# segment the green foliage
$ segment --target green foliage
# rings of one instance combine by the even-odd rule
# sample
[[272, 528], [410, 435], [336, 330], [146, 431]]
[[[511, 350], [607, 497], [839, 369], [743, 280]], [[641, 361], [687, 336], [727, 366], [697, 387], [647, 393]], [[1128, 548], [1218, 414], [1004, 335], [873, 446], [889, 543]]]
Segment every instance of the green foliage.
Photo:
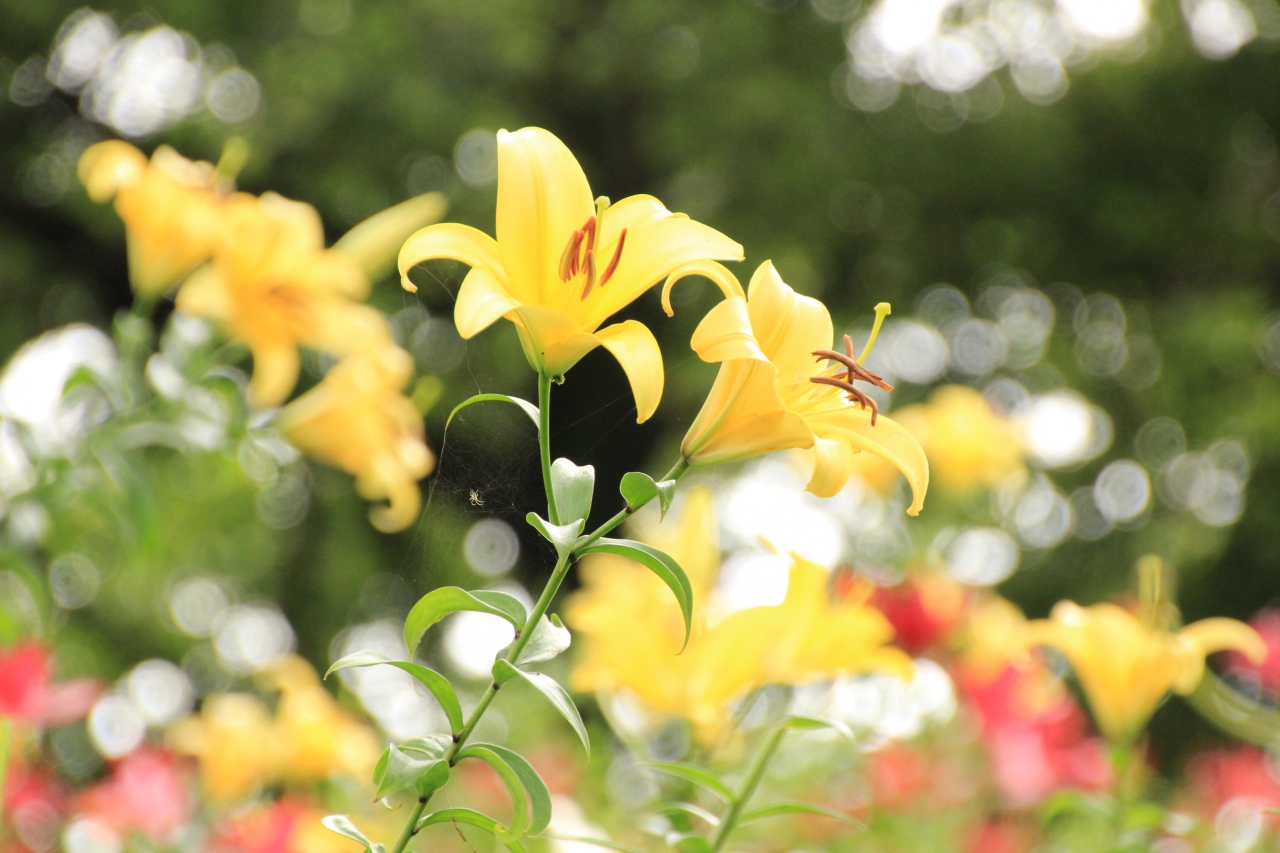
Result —
[[627, 503], [628, 509], [633, 511], [646, 504], [655, 498], [659, 500], [660, 518], [664, 518], [669, 509], [674, 496], [676, 483], [672, 480], [657, 482], [646, 474], [639, 472], [627, 472], [620, 481], [620, 491]]
[[356, 841], [361, 844], [372, 853], [386, 853], [383, 845], [373, 842], [362, 832], [356, 826], [347, 815], [330, 815], [322, 818], [322, 822], [325, 827], [338, 834]]
[[551, 465], [551, 476], [557, 510], [561, 521], [567, 524], [579, 520], [585, 521], [590, 514], [595, 480], [595, 470], [593, 466], [577, 466], [571, 461], [565, 458], [558, 458]]
[[577, 736], [588, 758], [591, 751], [589, 737], [584, 723], [573, 701], [564, 688], [551, 677], [540, 673], [527, 672], [514, 666], [506, 660], [497, 660], [493, 668], [494, 683], [499, 686], [503, 686], [514, 679], [520, 679], [529, 684], [543, 696], [570, 725]]
[[691, 634], [692, 616], [692, 588], [686, 573], [673, 558], [660, 550], [646, 544], [629, 540], [603, 538], [577, 552], [581, 556], [597, 553], [608, 553], [626, 557], [640, 563], [660, 578], [672, 592], [681, 608], [686, 631], [684, 645], [688, 643]]
[[451, 613], [462, 611], [470, 611], [486, 613], [504, 618], [518, 630], [525, 624], [527, 617], [523, 604], [509, 594], [490, 590], [480, 590], [468, 592], [457, 587], [440, 587], [422, 597], [409, 612], [404, 624], [404, 641], [410, 655], [414, 652], [426, 631], [432, 626]]
[[461, 410], [479, 402], [490, 401], [498, 401], [510, 403], [518, 406], [532, 421], [537, 428], [540, 417], [538, 407], [520, 398], [502, 394], [492, 393], [485, 393], [472, 396], [458, 404], [452, 409], [445, 423], [446, 430], [452, 420]]
[[463, 726], [463, 716], [461, 706], [454, 690], [447, 679], [424, 665], [406, 661], [395, 661], [373, 652], [363, 651], [351, 654], [334, 663], [325, 673], [325, 678], [337, 671], [345, 669], [378, 665], [382, 664], [394, 666], [411, 675], [435, 697], [448, 718], [453, 734], [458, 734]]

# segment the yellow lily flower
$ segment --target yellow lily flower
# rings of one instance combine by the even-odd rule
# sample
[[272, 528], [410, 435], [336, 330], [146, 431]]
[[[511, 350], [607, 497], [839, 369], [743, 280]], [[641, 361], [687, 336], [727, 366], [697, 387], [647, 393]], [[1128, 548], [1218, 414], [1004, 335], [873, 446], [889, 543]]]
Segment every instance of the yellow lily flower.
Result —
[[689, 719], [699, 740], [712, 744], [731, 730], [734, 703], [765, 684], [800, 684], [851, 672], [886, 671], [909, 675], [912, 661], [904, 652], [888, 646], [893, 629], [879, 611], [852, 597], [831, 600], [827, 572], [815, 564], [795, 559], [786, 597], [781, 605], [747, 608], [717, 619], [724, 609], [714, 589], [720, 561], [710, 490], [699, 488], [690, 492], [673, 535], [642, 537], [675, 557], [688, 572], [694, 595], [694, 620], [690, 642], [681, 654], [684, 630], [679, 608], [664, 585], [644, 569], [621, 557], [592, 556], [582, 564], [583, 587], [568, 600], [565, 619], [577, 635], [581, 653], [570, 684], [579, 691], [630, 691], [652, 710]]
[[670, 315], [669, 290], [684, 275], [699, 274], [713, 279], [729, 296], [706, 315], [695, 331], [690, 345], [704, 361], [723, 362], [710, 394], [682, 442], [682, 455], [690, 466], [709, 466], [791, 448], [811, 449], [813, 473], [807, 489], [820, 497], [830, 497], [841, 489], [854, 471], [856, 454], [862, 450], [885, 459], [906, 476], [914, 494], [908, 513], [916, 516], [922, 507], [929, 480], [929, 464], [919, 443], [907, 430], [887, 417], [879, 416], [875, 405], [851, 384], [858, 379], [886, 387], [881, 379], [861, 367], [889, 305], [878, 305], [876, 327], [861, 357], [855, 359], [847, 336], [843, 355], [833, 350], [833, 325], [823, 303], [797, 293], [783, 281], [768, 260], [754, 273], [745, 296], [734, 275], [717, 264], [690, 264], [669, 276], [663, 291], [663, 306]]
[[943, 489], [963, 493], [979, 486], [994, 487], [1011, 474], [1024, 470], [1024, 446], [1012, 422], [994, 412], [980, 391], [965, 386], [951, 385], [936, 389], [926, 404], [918, 404], [895, 411], [895, 420], [917, 438], [929, 460], [932, 473]]
[[1240, 621], [1224, 618], [1205, 619], [1185, 627], [1175, 633], [1141, 619], [1118, 605], [1106, 603], [1083, 607], [1066, 600], [1055, 605], [1048, 620], [1034, 620], [1027, 625], [1028, 643], [1048, 645], [1058, 651], [1071, 663], [1103, 735], [1115, 742], [1129, 742], [1139, 733], [1163, 698], [1171, 691], [1183, 695], [1193, 692], [1203, 677], [1207, 655], [1233, 648], [1259, 663], [1266, 657], [1267, 647], [1255, 630]]
[[281, 693], [273, 718], [262, 699], [248, 694], [218, 694], [205, 699], [200, 712], [177, 722], [167, 733], [167, 744], [177, 752], [198, 757], [202, 784], [210, 798], [224, 802], [239, 799], [263, 786], [283, 781], [307, 783], [339, 776], [367, 780], [382, 749], [372, 730], [343, 710], [324, 689], [309, 663], [292, 655], [276, 662], [259, 677], [264, 688]]
[[322, 223], [313, 207], [268, 192], [259, 198], [240, 193], [227, 204], [224, 229], [211, 264], [198, 270], [186, 281], [177, 296], [177, 310], [223, 323], [231, 336], [245, 343], [253, 353], [254, 369], [248, 396], [254, 405], [264, 407], [281, 404], [295, 386], [300, 368], [299, 346], [306, 346], [341, 356], [390, 344], [390, 331], [383, 316], [375, 309], [353, 302], [367, 296], [370, 283], [354, 259], [341, 252], [324, 249]]
[[407, 272], [418, 263], [437, 258], [453, 259], [471, 266], [457, 296], [454, 321], [462, 338], [471, 338], [503, 316], [515, 324], [528, 362], [543, 375], [561, 376], [597, 345], [605, 347], [621, 363], [635, 396], [639, 422], [645, 421], [657, 407], [663, 388], [663, 366], [658, 345], [649, 329], [634, 319], [601, 328], [601, 324], [681, 265], [699, 259], [742, 260], [743, 247], [713, 229], [667, 210], [655, 197], [634, 195], [612, 205], [603, 197], [594, 201], [585, 175], [571, 152], [558, 138], [541, 128], [526, 128], [513, 133], [499, 130], [496, 239], [472, 227], [451, 223], [428, 226], [410, 237], [399, 254], [403, 287], [415, 291]]
[[216, 694], [205, 699], [199, 714], [190, 716], [172, 726], [167, 733], [167, 744], [177, 752], [198, 757], [200, 764], [200, 776], [203, 788], [211, 799], [224, 802], [240, 798], [273, 779], [276, 774], [273, 734], [270, 713], [262, 700], [247, 694]]
[[189, 161], [167, 146], [158, 147], [149, 161], [136, 147], [116, 139], [95, 144], [86, 149], [78, 164], [78, 175], [93, 200], [102, 203], [114, 197], [117, 212], [125, 224], [131, 284], [136, 292], [148, 298], [159, 297], [211, 256], [219, 239], [228, 185], [221, 183], [212, 163]]
[[281, 410], [280, 429], [297, 448], [356, 477], [358, 492], [368, 500], [388, 499], [389, 506], [375, 508], [369, 515], [374, 526], [385, 533], [406, 529], [419, 514], [421, 496], [417, 482], [431, 471], [436, 460], [424, 440], [422, 416], [411, 400], [401, 393], [414, 371], [410, 355], [394, 346], [387, 346], [348, 357], [336, 364], [317, 386]]

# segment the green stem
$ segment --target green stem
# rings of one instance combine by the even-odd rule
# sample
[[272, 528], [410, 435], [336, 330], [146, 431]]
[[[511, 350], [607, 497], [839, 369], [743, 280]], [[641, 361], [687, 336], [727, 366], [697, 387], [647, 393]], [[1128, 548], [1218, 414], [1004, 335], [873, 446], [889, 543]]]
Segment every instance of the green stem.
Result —
[[[580, 551], [589, 546], [617, 527], [623, 522], [646, 504], [625, 508], [606, 521], [598, 528], [575, 545], [575, 551]], [[659, 481], [673, 480], [677, 481], [690, 469], [687, 461], [682, 457]]]
[[542, 472], [548, 507], [548, 515], [551, 523], [559, 526], [560, 522], [554, 492], [551, 471], [551, 464], [549, 440], [550, 416], [550, 399], [551, 377], [540, 371], [538, 379], [539, 444]]
[[[534, 629], [549, 607], [567, 573], [570, 564], [569, 555], [565, 554], [558, 562], [533, 609], [522, 627], [509, 655], [511, 661], [518, 660], [521, 653], [530, 641], [534, 633]], [[492, 681], [443, 756], [452, 768], [457, 762], [458, 755], [498, 693], [499, 685]], [[409, 841], [417, 831], [417, 825], [430, 800], [430, 796], [420, 799], [408, 819], [391, 853], [402, 853]]]
[[721, 850], [740, 819], [743, 810], [754, 794], [762, 779], [768, 763], [776, 750], [785, 732], [785, 727], [779, 725], [771, 733], [754, 759], [742, 786], [732, 801], [717, 830], [711, 846], [712, 853], [717, 853]]

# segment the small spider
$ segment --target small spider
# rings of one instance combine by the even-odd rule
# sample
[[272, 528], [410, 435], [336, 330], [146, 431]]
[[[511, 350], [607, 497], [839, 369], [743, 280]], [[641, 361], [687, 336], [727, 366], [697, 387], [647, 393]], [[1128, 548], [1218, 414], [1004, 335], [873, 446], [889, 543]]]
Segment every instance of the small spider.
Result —
[[469, 491], [469, 498], [471, 505], [479, 507], [483, 507], [485, 502], [480, 492], [474, 488]]

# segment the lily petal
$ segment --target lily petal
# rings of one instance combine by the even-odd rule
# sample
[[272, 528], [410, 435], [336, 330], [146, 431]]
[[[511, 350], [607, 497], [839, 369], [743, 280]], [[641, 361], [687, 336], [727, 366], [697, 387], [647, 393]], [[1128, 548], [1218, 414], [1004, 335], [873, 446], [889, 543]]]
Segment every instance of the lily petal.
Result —
[[838, 493], [848, 481], [853, 469], [855, 452], [849, 441], [839, 430], [829, 427], [814, 427], [813, 463], [813, 472], [806, 490], [819, 497], [828, 498]]
[[691, 347], [702, 360], [713, 363], [736, 359], [768, 360], [759, 347], [752, 330], [746, 299], [740, 296], [733, 296], [722, 301], [707, 313], [696, 329], [691, 340]]
[[522, 303], [557, 305], [556, 296], [565, 288], [559, 277], [559, 260], [570, 237], [595, 214], [594, 202], [586, 176], [571, 152], [560, 140], [546, 130], [529, 127], [512, 133], [498, 131], [498, 186], [496, 212], [496, 237], [508, 278], [507, 286], [511, 294]]
[[838, 428], [842, 436], [854, 450], [869, 452], [886, 460], [905, 475], [912, 490], [912, 501], [907, 510], [909, 515], [917, 515], [922, 508], [929, 481], [929, 470], [927, 458], [916, 439], [900, 425], [888, 417], [879, 416], [874, 427], [870, 422], [870, 413], [851, 405], [834, 411], [810, 416], [808, 420], [815, 430], [827, 435], [831, 434], [822, 426]]
[[610, 351], [619, 362], [627, 376], [633, 392], [637, 409], [637, 423], [644, 423], [655, 411], [661, 399], [664, 386], [664, 371], [660, 348], [651, 331], [643, 324], [634, 319], [598, 330], [595, 335], [601, 345]]
[[833, 338], [833, 328], [829, 313], [820, 301], [797, 293], [783, 282], [771, 262], [766, 261], [755, 271], [748, 288], [751, 323], [760, 348], [778, 368], [780, 392], [785, 400], [807, 395], [811, 389], [808, 379], [820, 372], [822, 368], [812, 355], [815, 350], [831, 348]]
[[424, 226], [438, 222], [447, 208], [447, 199], [442, 193], [434, 192], [420, 195], [379, 212], [359, 223], [341, 237], [333, 246], [333, 250], [350, 255], [370, 279], [378, 279], [387, 273], [406, 239]]
[[1255, 630], [1246, 624], [1233, 619], [1217, 617], [1198, 621], [1181, 629], [1175, 636], [1180, 649], [1183, 666], [1173, 685], [1174, 692], [1184, 695], [1193, 691], [1198, 685], [1203, 676], [1205, 658], [1212, 653], [1230, 650], [1239, 651], [1256, 664], [1261, 664], [1267, 657], [1268, 652], [1266, 644]]
[[691, 465], [704, 466], [761, 455], [783, 449], [813, 446], [813, 434], [802, 418], [788, 410], [776, 391], [776, 370], [770, 362], [742, 359], [723, 362], [707, 399], [682, 443], [682, 453]]
[[[615, 273], [608, 283], [593, 289], [584, 305], [585, 327], [592, 328], [629, 304], [680, 266], [699, 260], [741, 260], [744, 256], [742, 246], [709, 226], [681, 216], [672, 215], [666, 218], [645, 223], [628, 230], [625, 247]], [[607, 253], [609, 244], [604, 243], [602, 247]], [[578, 298], [578, 294], [566, 294], [572, 298]]]
[[552, 376], [563, 375], [585, 355], [601, 343], [596, 336], [583, 332], [576, 323], [560, 311], [545, 306], [523, 304], [513, 309], [508, 316], [515, 321], [521, 336], [521, 341], [532, 366]]
[[232, 313], [232, 303], [223, 278], [214, 268], [207, 266], [192, 274], [183, 284], [175, 299], [176, 310], [188, 315], [216, 321], [225, 321]]
[[92, 201], [102, 203], [113, 197], [121, 188], [138, 182], [147, 166], [147, 158], [136, 147], [119, 140], [109, 140], [92, 145], [86, 149], [78, 164], [78, 175]]
[[459, 335], [465, 339], [471, 338], [500, 318], [521, 305], [509, 294], [487, 266], [473, 266], [464, 279], [457, 296], [454, 313], [454, 319]]
[[735, 275], [718, 262], [709, 260], [695, 260], [679, 266], [668, 275], [661, 292], [661, 301], [663, 309], [669, 318], [675, 314], [670, 302], [670, 293], [675, 283], [687, 276], [699, 275], [710, 280], [720, 288], [726, 299], [736, 296], [745, 299], [746, 295]]
[[473, 267], [484, 267], [501, 282], [505, 276], [498, 245], [492, 237], [473, 227], [452, 223], [441, 223], [423, 228], [411, 235], [400, 250], [398, 257], [398, 265], [402, 286], [410, 292], [416, 292], [417, 288], [408, 278], [408, 272], [414, 266], [427, 260], [443, 258], [460, 261]]
[[287, 398], [295, 386], [300, 370], [300, 357], [297, 348], [288, 343], [281, 345], [261, 345], [252, 347], [253, 371], [249, 389], [250, 402], [257, 408], [266, 408], [277, 406]]

